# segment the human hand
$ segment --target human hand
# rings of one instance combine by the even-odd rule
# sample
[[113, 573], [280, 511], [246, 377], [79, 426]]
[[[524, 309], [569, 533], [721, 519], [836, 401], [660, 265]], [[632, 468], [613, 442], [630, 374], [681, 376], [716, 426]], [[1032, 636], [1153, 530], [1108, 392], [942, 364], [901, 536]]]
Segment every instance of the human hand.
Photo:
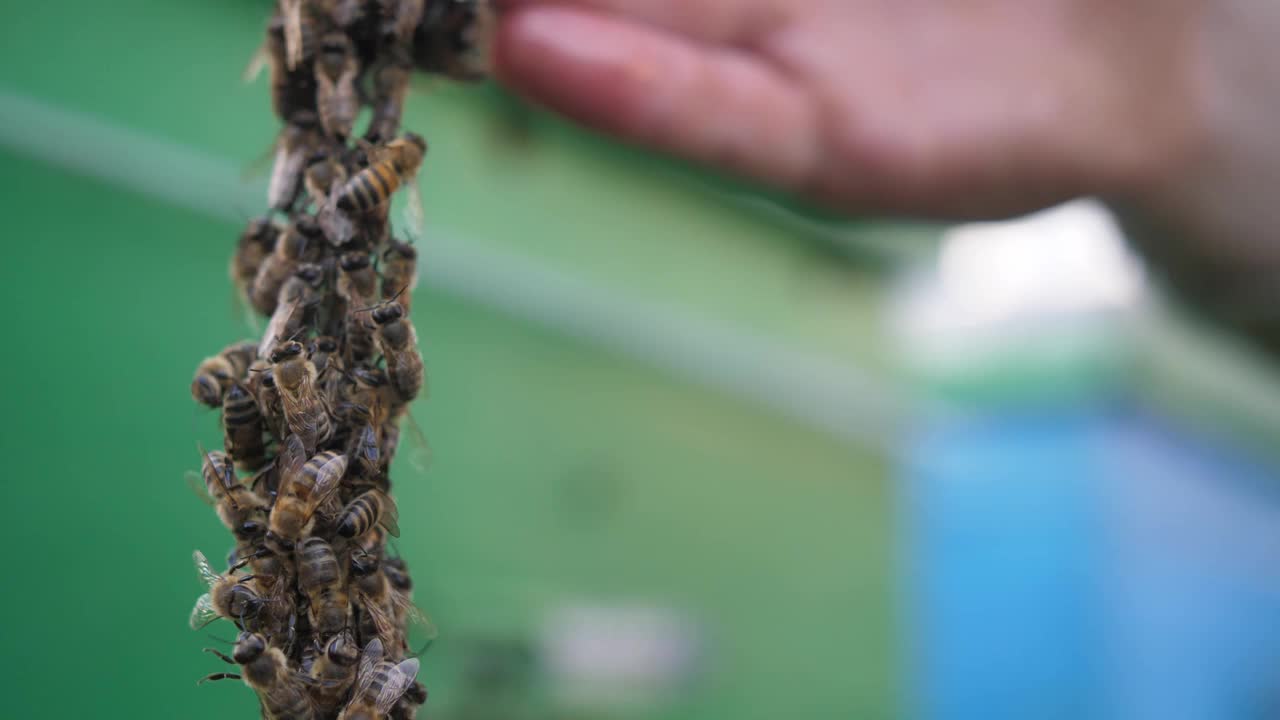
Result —
[[986, 217], [1021, 212], [1083, 194], [1137, 199], [1177, 169], [1198, 135], [1194, 79], [1200, 2], [1190, 0], [507, 0], [498, 33], [496, 56], [498, 77], [516, 90], [595, 128], [806, 196], [842, 210], [952, 217]]

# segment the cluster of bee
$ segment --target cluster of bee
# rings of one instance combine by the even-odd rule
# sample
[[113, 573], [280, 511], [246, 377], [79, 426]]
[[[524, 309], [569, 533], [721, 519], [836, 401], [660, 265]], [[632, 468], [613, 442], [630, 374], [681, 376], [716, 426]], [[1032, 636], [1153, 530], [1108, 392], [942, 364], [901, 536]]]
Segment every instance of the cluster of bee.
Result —
[[[207, 650], [239, 670], [211, 674], [201, 681], [240, 678], [258, 695], [264, 719], [289, 720], [413, 718], [426, 697], [406, 634], [419, 615], [411, 600], [412, 584], [405, 561], [386, 552], [386, 536], [399, 536], [389, 473], [410, 403], [424, 388], [424, 366], [409, 316], [418, 263], [415, 246], [392, 235], [389, 202], [399, 187], [413, 185], [427, 146], [415, 133], [399, 134], [402, 108], [414, 66], [468, 79], [481, 75], [486, 8], [480, 0], [279, 0], [255, 65], [269, 67], [272, 105], [282, 124], [268, 189], [269, 215], [247, 223], [233, 256], [230, 274], [243, 301], [270, 320], [261, 339], [237, 342], [199, 364], [190, 389], [196, 402], [220, 410], [225, 449], [201, 452], [201, 473], [194, 483], [237, 541], [221, 573], [197, 550], [195, 564], [208, 589], [191, 612], [193, 629], [224, 617], [240, 629], [231, 654]], [[409, 228], [416, 236], [421, 217], [416, 188], [409, 196]], [[372, 110], [363, 137], [352, 135], [362, 107]]]

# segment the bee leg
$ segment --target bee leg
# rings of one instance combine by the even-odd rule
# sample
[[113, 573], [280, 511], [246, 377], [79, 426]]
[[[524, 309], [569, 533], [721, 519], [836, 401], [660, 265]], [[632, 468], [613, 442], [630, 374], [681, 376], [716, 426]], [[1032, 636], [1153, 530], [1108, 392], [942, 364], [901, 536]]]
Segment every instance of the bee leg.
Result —
[[296, 627], [297, 613], [290, 613], [288, 625], [288, 631], [286, 645], [287, 650], [286, 655], [291, 657], [296, 640]]
[[216, 681], [226, 679], [240, 679], [241, 675], [234, 673], [227, 673], [214, 673], [206, 676], [198, 681], [197, 686], [206, 682]]
[[203, 651], [213, 654], [225, 662], [233, 665], [237, 664], [234, 660], [225, 654], [213, 648], [203, 648]]

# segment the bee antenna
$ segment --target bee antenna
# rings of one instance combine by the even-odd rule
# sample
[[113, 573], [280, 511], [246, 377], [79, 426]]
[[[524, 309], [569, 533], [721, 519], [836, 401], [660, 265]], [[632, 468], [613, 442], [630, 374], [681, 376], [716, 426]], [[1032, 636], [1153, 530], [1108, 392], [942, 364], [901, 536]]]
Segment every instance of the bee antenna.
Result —
[[234, 645], [234, 641], [228, 640], [217, 636], [212, 634], [206, 635], [212, 640], [227, 645]]
[[408, 654], [408, 657], [415, 658], [421, 657], [435, 642], [436, 638], [432, 637], [426, 641], [420, 650]]

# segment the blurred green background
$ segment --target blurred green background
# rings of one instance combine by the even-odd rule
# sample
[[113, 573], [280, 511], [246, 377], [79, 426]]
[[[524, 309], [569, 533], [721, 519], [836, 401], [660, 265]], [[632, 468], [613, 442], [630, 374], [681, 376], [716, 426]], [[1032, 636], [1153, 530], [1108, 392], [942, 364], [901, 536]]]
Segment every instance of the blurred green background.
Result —
[[[884, 271], [930, 243], [931, 229], [891, 225], [821, 223], [771, 208], [715, 180], [579, 133], [485, 86], [461, 88], [422, 80], [404, 122], [427, 136], [432, 148], [420, 182], [429, 220], [414, 314], [428, 367], [431, 394], [413, 409], [433, 448], [424, 472], [403, 451], [394, 472], [404, 531], [398, 547], [415, 574], [418, 603], [441, 629], [422, 670], [431, 695], [424, 717], [892, 717], [899, 685], [891, 554], [894, 526], [883, 444], [899, 413], [879, 327]], [[190, 562], [194, 547], [220, 558], [231, 538], [182, 481], [197, 464], [196, 441], [217, 445], [216, 415], [194, 408], [186, 387], [198, 360], [250, 332], [233, 303], [225, 266], [241, 223], [262, 208], [261, 179], [240, 177], [269, 148], [276, 128], [262, 80], [246, 87], [239, 76], [259, 41], [268, 3], [124, 1], [108, 4], [80, 1], [11, 5], [0, 28], [0, 182], [8, 233], [0, 289], [8, 314], [1, 433], [8, 515], [0, 530], [16, 561], [3, 591], [5, 671], [0, 677], [7, 717], [253, 718], [257, 702], [238, 682], [196, 687], [195, 679], [224, 667], [199, 649], [215, 642], [186, 628], [187, 613], [201, 589]], [[617, 640], [637, 608], [685, 630], [693, 645], [676, 681], [658, 678], [627, 705], [565, 701], [565, 669], [548, 660], [547, 647]], [[603, 636], [566, 637], [556, 619], [585, 606], [605, 613]], [[504, 647], [526, 648], [532, 662], [505, 661]], [[220, 622], [208, 630], [229, 638], [234, 629]]]

